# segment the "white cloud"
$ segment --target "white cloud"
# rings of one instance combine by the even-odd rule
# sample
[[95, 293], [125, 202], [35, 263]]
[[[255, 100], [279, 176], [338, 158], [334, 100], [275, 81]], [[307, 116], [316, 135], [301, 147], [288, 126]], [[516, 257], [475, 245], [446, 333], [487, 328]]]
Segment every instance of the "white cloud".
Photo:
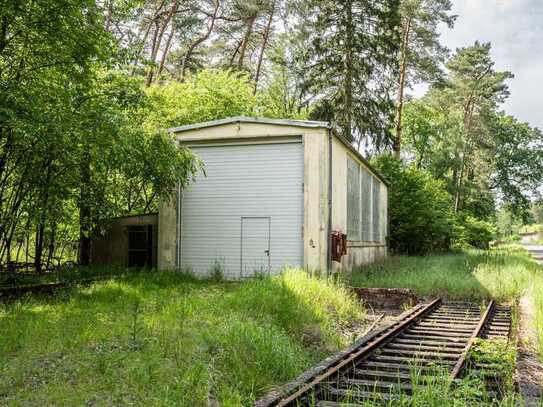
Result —
[[[455, 0], [452, 13], [459, 15], [454, 30], [442, 27], [442, 42], [453, 51], [457, 48], [471, 45], [476, 40], [483, 42], [491, 42], [493, 47], [492, 55], [496, 63], [496, 69], [512, 71], [515, 75], [514, 79], [510, 81], [511, 97], [504, 105], [504, 109], [521, 120], [543, 129], [543, 112], [541, 108], [541, 94], [543, 94], [543, 0]], [[420, 94], [423, 88], [417, 87], [414, 94]]]

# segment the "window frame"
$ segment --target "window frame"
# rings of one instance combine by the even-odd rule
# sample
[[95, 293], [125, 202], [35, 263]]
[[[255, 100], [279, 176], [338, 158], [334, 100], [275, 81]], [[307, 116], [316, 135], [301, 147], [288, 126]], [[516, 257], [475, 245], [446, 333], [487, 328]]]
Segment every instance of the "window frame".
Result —
[[[361, 209], [362, 201], [360, 184], [361, 180], [361, 169], [359, 163], [354, 159], [348, 155], [347, 158], [347, 178], [346, 182], [347, 204], [347, 239], [351, 241], [360, 241], [362, 237], [361, 224]], [[352, 219], [353, 212], [357, 214], [356, 218], [357, 222], [355, 236], [352, 235], [353, 230]], [[353, 174], [353, 166], [356, 166], [356, 179], [350, 182], [350, 178]], [[352, 198], [350, 194], [353, 188], [356, 188], [356, 195]], [[354, 199], [356, 202], [355, 208], [350, 209], [350, 204], [352, 204]]]
[[[357, 159], [347, 153], [346, 172], [346, 218], [347, 238], [348, 242], [358, 243], [381, 244], [384, 242], [386, 231], [382, 230], [381, 208], [383, 199], [381, 187], [382, 183], [378, 177]], [[352, 187], [350, 187], [350, 177], [352, 173], [351, 164], [357, 165], [358, 189], [358, 199], [357, 208], [359, 213], [357, 233], [354, 237], [352, 233], [354, 228], [351, 223], [350, 194]]]

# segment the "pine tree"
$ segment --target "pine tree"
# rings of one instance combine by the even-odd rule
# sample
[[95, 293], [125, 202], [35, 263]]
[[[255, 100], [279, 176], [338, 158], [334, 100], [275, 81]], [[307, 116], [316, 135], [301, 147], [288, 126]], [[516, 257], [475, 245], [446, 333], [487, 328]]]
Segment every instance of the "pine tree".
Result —
[[374, 1], [366, 0], [346, 0], [341, 2], [325, 0], [303, 0], [298, 4], [299, 21], [295, 40], [304, 42], [306, 46], [297, 48], [299, 53], [298, 57], [305, 62], [303, 73], [306, 93], [318, 100], [312, 116], [318, 119], [331, 120], [348, 140], [360, 142], [364, 137], [372, 137], [375, 146], [379, 147], [388, 141], [388, 125], [390, 121], [393, 104], [391, 99], [392, 81], [396, 67], [396, 58], [399, 42], [399, 0]]
[[400, 158], [402, 138], [402, 118], [406, 88], [415, 83], [424, 82], [435, 82], [442, 73], [441, 65], [447, 55], [448, 50], [440, 44], [439, 39], [438, 24], [443, 23], [452, 28], [456, 17], [449, 14], [452, 6], [451, 0], [402, 0], [400, 8], [401, 18], [401, 42], [399, 58], [398, 85], [395, 118], [395, 134], [393, 149], [395, 157]]

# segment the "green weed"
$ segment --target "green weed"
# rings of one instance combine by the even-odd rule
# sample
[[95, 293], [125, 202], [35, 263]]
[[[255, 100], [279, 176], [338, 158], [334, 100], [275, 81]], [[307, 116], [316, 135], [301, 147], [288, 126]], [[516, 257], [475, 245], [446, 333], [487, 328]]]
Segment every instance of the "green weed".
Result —
[[29, 297], [13, 303], [0, 305], [0, 404], [13, 406], [24, 405], [181, 405], [201, 406], [212, 405], [248, 405], [271, 388], [291, 379], [330, 353], [347, 345], [353, 325], [364, 329], [365, 316], [356, 299], [345, 287], [329, 279], [309, 277], [306, 273], [292, 270], [278, 277], [252, 280], [241, 283], [199, 281], [186, 274], [170, 272], [134, 273], [97, 283], [87, 288], [72, 288], [62, 297]]
[[347, 275], [346, 280], [354, 286], [369, 287], [400, 287], [413, 289], [416, 293], [422, 296], [438, 296], [449, 299], [481, 301], [493, 298], [499, 301], [511, 301], [519, 297], [525, 289], [533, 283], [534, 279], [540, 279], [543, 275], [541, 269], [524, 250], [520, 250], [517, 246], [508, 246], [491, 250], [468, 250], [449, 254], [405, 257], [392, 257], [384, 262], [360, 268]]

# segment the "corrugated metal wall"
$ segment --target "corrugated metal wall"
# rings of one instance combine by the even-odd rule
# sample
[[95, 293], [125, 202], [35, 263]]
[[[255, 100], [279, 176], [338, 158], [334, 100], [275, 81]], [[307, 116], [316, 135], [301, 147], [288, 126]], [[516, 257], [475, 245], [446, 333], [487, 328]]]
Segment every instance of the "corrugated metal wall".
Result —
[[[237, 278], [252, 274], [253, 269], [259, 272], [268, 270], [266, 239], [269, 243], [269, 265], [272, 272], [276, 272], [286, 265], [303, 266], [303, 243], [302, 236], [303, 214], [303, 151], [301, 143], [282, 143], [278, 144], [265, 144], [200, 147], [191, 149], [205, 162], [205, 174], [199, 173], [196, 180], [183, 191], [181, 206], [181, 240], [180, 245], [181, 267], [190, 270], [198, 275], [209, 275], [217, 265], [227, 278]], [[258, 236], [243, 248], [243, 232]]]

